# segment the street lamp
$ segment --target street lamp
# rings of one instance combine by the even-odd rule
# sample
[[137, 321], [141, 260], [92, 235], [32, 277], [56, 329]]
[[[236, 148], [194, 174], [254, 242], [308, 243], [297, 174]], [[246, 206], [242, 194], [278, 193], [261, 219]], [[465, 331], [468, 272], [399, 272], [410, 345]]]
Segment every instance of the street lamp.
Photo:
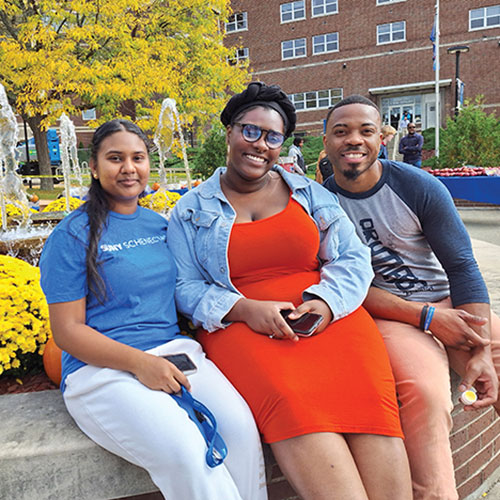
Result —
[[459, 100], [459, 81], [460, 83], [459, 74], [459, 59], [462, 52], [464, 53], [469, 51], [469, 46], [463, 45], [457, 45], [459, 46], [454, 46], [447, 49], [448, 54], [456, 54], [456, 62], [455, 85], [455, 116], [457, 116], [459, 112], [458, 104]]

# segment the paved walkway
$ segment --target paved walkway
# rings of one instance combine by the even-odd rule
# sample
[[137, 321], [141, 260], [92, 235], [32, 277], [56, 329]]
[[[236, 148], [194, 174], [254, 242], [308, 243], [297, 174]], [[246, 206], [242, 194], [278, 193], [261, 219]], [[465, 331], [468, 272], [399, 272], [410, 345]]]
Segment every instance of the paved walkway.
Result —
[[488, 287], [492, 309], [500, 316], [500, 246], [480, 240], [473, 239], [472, 243], [475, 256]]

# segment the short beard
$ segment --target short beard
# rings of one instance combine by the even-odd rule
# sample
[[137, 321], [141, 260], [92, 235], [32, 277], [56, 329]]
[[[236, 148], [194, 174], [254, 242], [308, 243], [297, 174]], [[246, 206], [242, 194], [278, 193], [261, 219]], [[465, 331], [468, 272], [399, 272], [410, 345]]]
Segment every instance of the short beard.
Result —
[[365, 171], [352, 170], [348, 170], [346, 171], [342, 171], [343, 176], [347, 179], [350, 180], [355, 180]]

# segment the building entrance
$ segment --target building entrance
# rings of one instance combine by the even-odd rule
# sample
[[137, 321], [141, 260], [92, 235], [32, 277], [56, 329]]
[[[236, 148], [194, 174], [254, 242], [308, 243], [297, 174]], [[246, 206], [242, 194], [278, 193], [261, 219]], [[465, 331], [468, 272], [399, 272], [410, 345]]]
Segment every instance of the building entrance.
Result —
[[384, 124], [388, 124], [392, 126], [397, 130], [401, 130], [401, 122], [404, 115], [407, 115], [409, 121], [419, 124], [422, 122], [421, 107], [422, 95], [405, 95], [407, 96], [385, 97], [381, 99], [382, 120]]

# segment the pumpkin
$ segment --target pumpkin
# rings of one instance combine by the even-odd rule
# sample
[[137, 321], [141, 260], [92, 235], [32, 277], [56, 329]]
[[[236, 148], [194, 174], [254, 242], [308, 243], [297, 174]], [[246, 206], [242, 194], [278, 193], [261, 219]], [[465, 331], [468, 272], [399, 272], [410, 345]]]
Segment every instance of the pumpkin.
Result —
[[62, 369], [61, 365], [62, 351], [56, 344], [52, 337], [46, 342], [45, 349], [43, 355], [43, 363], [45, 371], [50, 380], [59, 386], [61, 382], [61, 373]]

